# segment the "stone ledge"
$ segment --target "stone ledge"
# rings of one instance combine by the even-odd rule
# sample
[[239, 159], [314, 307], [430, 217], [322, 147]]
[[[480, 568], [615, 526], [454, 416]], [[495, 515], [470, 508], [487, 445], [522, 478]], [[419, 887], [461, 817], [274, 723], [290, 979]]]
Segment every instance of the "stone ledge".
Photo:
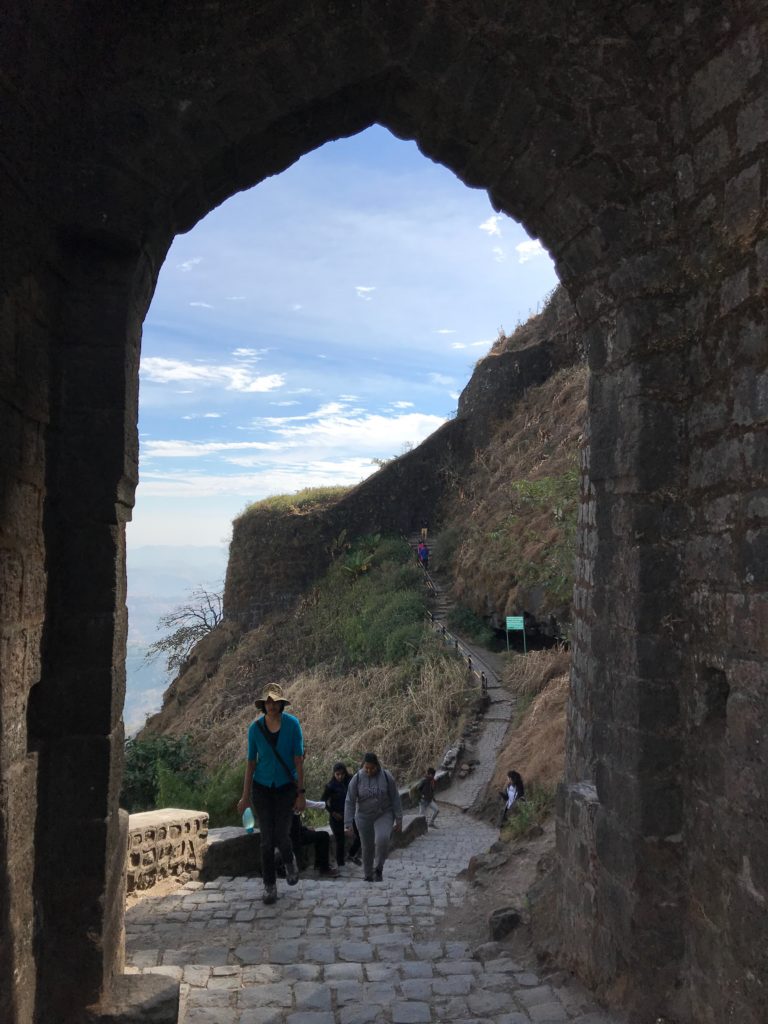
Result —
[[[199, 875], [200, 881], [209, 882], [220, 876], [235, 877], [260, 874], [260, 835], [257, 829], [252, 834], [239, 827], [227, 827], [209, 830], [207, 844], [204, 850]], [[401, 833], [393, 833], [391, 848], [396, 849], [409, 845], [414, 839], [428, 832], [426, 819], [419, 815], [405, 815], [403, 822], [403, 829]], [[330, 827], [317, 830], [330, 832]]]
[[196, 878], [207, 842], [208, 830], [208, 816], [205, 812], [188, 809], [164, 808], [151, 811], [129, 815], [127, 849], [126, 882], [128, 892], [153, 886], [159, 878], [186, 873]]
[[165, 976], [152, 974], [119, 975], [113, 980], [111, 996], [101, 1003], [87, 1009], [83, 1024], [177, 1024], [179, 1013], [179, 983]]

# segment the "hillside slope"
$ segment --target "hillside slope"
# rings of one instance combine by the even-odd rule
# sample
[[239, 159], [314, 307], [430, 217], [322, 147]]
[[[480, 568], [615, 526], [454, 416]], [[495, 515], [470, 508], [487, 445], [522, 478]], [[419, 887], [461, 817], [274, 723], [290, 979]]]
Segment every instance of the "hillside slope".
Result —
[[[226, 579], [224, 623], [195, 647], [184, 672], [167, 689], [161, 711], [147, 721], [145, 732], [193, 735], [209, 764], [219, 763], [223, 754], [236, 759], [244, 726], [252, 717], [254, 694], [270, 679], [297, 686], [305, 712], [315, 706], [318, 722], [321, 692], [351, 708], [350, 687], [368, 691], [360, 713], [392, 700], [399, 686], [425, 685], [420, 666], [430, 656], [425, 649], [397, 678], [367, 654], [344, 666], [338, 652], [330, 662], [306, 623], [312, 622], [319, 594], [330, 586], [343, 590], [339, 572], [354, 538], [409, 533], [424, 515], [441, 535], [441, 557], [453, 576], [456, 599], [494, 626], [506, 615], [523, 611], [567, 623], [573, 534], [578, 483], [577, 460], [583, 419], [586, 377], [572, 311], [559, 289], [543, 312], [508, 337], [501, 336], [489, 355], [480, 361], [460, 400], [458, 414], [413, 451], [393, 460], [357, 487], [304, 500], [259, 502], [235, 521]], [[331, 730], [308, 726], [324, 758], [340, 752], [341, 738]], [[407, 757], [382, 723], [375, 734], [377, 746], [405, 767]], [[350, 722], [347, 732], [362, 737], [366, 731]], [[438, 756], [437, 746], [419, 756]], [[411, 635], [409, 642], [416, 652], [419, 642]]]

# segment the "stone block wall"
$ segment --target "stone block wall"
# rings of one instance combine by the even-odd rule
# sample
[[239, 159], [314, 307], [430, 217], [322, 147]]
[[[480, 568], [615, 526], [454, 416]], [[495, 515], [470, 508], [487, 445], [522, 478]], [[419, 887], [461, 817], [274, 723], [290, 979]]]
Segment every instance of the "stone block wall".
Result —
[[149, 888], [162, 878], [187, 874], [196, 878], [202, 865], [207, 843], [208, 829], [208, 815], [204, 812], [171, 808], [165, 808], [133, 814], [129, 817], [126, 872], [127, 892]]
[[[137, 402], [141, 325], [170, 241], [231, 195], [277, 173], [319, 145], [379, 122], [488, 196], [550, 251], [587, 337], [591, 380], [577, 586], [566, 786], [561, 803], [561, 855], [570, 894], [581, 876], [595, 888], [588, 912], [609, 935], [581, 926], [568, 895], [561, 904], [564, 945], [586, 976], [631, 980], [624, 991], [647, 1012], [702, 1024], [765, 1024], [768, 968], [768, 754], [763, 734], [768, 711], [768, 507], [768, 331], [765, 312], [768, 276], [768, 25], [764, 1], [623, 0], [509, 5], [508, 0], [285, 5], [281, 0], [172, 8], [162, 17], [148, 5], [68, 4], [8, 4], [0, 23], [4, 172], [0, 177], [0, 417], [4, 441], [0, 455], [0, 985], [11, 1024], [81, 1024], [84, 1006], [107, 994], [120, 963], [123, 833], [118, 809], [125, 674], [125, 533], [138, 473]], [[377, 473], [362, 502], [332, 530], [385, 519], [411, 524], [445, 479], [433, 475], [399, 501]], [[259, 613], [258, 596], [228, 579], [228, 596], [251, 620]], [[289, 577], [264, 598], [268, 606], [291, 588]], [[49, 823], [66, 820], [64, 836]]]

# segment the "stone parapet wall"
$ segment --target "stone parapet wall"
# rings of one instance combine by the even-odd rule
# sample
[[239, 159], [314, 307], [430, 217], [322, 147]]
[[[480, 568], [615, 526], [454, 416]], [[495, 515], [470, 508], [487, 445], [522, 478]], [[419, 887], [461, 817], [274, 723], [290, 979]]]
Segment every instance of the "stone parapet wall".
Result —
[[200, 869], [207, 844], [208, 832], [208, 815], [200, 811], [170, 808], [129, 815], [126, 870], [127, 892], [150, 888], [160, 879], [172, 875], [188, 874], [196, 878]]

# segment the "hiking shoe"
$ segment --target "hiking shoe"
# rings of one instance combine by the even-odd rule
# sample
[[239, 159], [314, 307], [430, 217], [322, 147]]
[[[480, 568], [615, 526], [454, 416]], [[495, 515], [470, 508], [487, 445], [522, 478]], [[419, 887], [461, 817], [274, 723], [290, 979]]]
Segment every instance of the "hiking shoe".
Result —
[[383, 879], [383, 868], [377, 867], [374, 871], [373, 880], [376, 882], [381, 882]]
[[362, 858], [359, 856], [355, 856], [350, 858], [351, 862], [357, 866], [362, 866]]
[[262, 897], [263, 904], [274, 904], [277, 900], [277, 894], [276, 885], [265, 885]]
[[373, 882], [375, 878], [371, 875], [365, 875], [364, 877], [364, 881], [367, 882]]
[[318, 873], [321, 877], [330, 878], [335, 878], [339, 876], [339, 870], [333, 867], [329, 867], [324, 869], [318, 869]]
[[294, 856], [290, 862], [285, 864], [285, 869], [286, 881], [289, 886], [293, 886], [297, 884], [299, 880], [299, 871], [295, 856]]

